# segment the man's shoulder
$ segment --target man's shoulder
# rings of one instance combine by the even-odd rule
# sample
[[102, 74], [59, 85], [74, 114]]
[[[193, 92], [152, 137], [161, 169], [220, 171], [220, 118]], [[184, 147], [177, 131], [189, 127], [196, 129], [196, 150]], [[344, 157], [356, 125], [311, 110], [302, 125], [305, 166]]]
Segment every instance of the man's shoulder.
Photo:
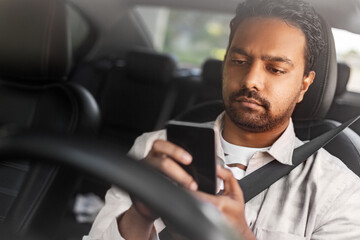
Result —
[[297, 189], [301, 189], [299, 199], [308, 199], [313, 206], [319, 214], [323, 215], [324, 213], [350, 198], [355, 198], [359, 201], [357, 205], [360, 208], [360, 178], [352, 171], [338, 158], [334, 156], [324, 149], [322, 148], [315, 153], [291, 172], [288, 177], [284, 178], [281, 182], [287, 186], [298, 186]]
[[360, 177], [347, 167], [340, 159], [333, 155], [323, 148], [321, 148], [291, 172], [288, 178], [284, 179], [294, 184], [299, 184], [306, 186], [307, 192], [311, 192], [311, 195], [317, 200], [315, 201], [325, 203], [335, 202], [339, 196], [343, 195], [343, 196], [355, 193], [360, 195]]
[[313, 178], [311, 185], [315, 189], [316, 199], [320, 200], [319, 202], [319, 211], [327, 215], [327, 218], [331, 219], [332, 217], [339, 218], [343, 215], [342, 211], [345, 212], [353, 211], [355, 213], [357, 212], [360, 206], [360, 177], [357, 175], [350, 169], [338, 158], [322, 148], [318, 152], [314, 154], [313, 163], [313, 173], [311, 174]]
[[315, 159], [318, 161], [316, 162], [325, 166], [328, 165], [329, 167], [330, 168], [336, 171], [347, 173], [351, 174], [356, 176], [354, 172], [349, 169], [343, 161], [326, 150], [327, 149], [322, 148], [316, 153], [315, 154]]
[[323, 148], [322, 148], [311, 157], [306, 161], [310, 160], [311, 168], [312, 175], [314, 175], [318, 181], [323, 183], [327, 185], [331, 182], [344, 186], [344, 188], [355, 188], [360, 189], [360, 180], [359, 176], [355, 174], [352, 170], [347, 167], [344, 162], [337, 157], [331, 154]]
[[[358, 176], [350, 169], [347, 166], [343, 161], [326, 150], [326, 149], [322, 148], [316, 152], [309, 158], [303, 163], [312, 167], [308, 169], [310, 172], [310, 174], [314, 174], [318, 175], [325, 174], [329, 176], [337, 175], [344, 176], [348, 176], [356, 180], [360, 180], [359, 176]], [[297, 138], [296, 139], [295, 147], [298, 147], [306, 143]], [[355, 158], [354, 161], [358, 161]]]

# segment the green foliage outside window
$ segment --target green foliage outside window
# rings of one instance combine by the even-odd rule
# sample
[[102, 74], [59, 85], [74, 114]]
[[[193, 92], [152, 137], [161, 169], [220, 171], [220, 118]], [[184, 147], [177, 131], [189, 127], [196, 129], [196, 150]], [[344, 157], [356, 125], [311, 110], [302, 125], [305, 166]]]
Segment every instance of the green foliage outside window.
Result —
[[218, 14], [193, 12], [177, 11], [170, 11], [163, 49], [162, 50], [167, 53], [170, 53], [176, 56], [180, 62], [186, 65], [200, 66], [206, 58], [216, 58], [222, 60], [225, 54], [225, 50], [228, 44], [229, 26], [230, 17], [226, 15], [223, 16]]

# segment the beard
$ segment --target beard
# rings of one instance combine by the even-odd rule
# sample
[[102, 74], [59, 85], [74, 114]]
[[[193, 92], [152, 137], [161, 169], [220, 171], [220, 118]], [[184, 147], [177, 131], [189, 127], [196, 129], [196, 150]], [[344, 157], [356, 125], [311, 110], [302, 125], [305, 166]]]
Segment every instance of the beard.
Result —
[[[237, 92], [232, 93], [228, 98], [226, 102], [224, 98], [225, 111], [232, 122], [238, 127], [246, 130], [252, 132], [264, 132], [272, 130], [281, 125], [288, 120], [291, 116], [297, 103], [297, 100], [300, 94], [300, 90], [289, 103], [289, 105], [277, 115], [272, 114], [270, 110], [271, 108], [271, 103], [260, 95], [258, 92], [247, 89], [242, 89]], [[264, 111], [260, 111], [249, 108], [245, 108], [239, 109], [237, 107], [240, 98], [245, 98], [255, 100], [261, 105]]]

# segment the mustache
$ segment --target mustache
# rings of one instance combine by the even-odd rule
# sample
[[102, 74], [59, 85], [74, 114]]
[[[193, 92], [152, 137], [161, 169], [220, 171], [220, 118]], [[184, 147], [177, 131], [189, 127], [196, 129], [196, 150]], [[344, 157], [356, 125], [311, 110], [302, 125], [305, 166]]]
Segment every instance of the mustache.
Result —
[[229, 96], [229, 100], [232, 102], [235, 102], [239, 100], [239, 98], [244, 97], [250, 99], [252, 99], [258, 102], [263, 106], [265, 110], [269, 110], [270, 106], [270, 102], [261, 96], [258, 92], [249, 90], [250, 89], [244, 88], [236, 92], [234, 92]]

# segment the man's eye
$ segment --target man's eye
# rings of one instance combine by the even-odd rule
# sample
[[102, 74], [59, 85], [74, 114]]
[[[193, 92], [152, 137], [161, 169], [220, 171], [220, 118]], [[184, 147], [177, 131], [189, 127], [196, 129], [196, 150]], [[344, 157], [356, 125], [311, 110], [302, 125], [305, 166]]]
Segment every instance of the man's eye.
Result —
[[268, 70], [273, 73], [276, 74], [285, 74], [286, 72], [286, 71], [278, 69], [279, 68], [269, 67], [268, 66]]
[[235, 64], [240, 65], [242, 65], [248, 62], [245, 60], [232, 59], [231, 61]]

